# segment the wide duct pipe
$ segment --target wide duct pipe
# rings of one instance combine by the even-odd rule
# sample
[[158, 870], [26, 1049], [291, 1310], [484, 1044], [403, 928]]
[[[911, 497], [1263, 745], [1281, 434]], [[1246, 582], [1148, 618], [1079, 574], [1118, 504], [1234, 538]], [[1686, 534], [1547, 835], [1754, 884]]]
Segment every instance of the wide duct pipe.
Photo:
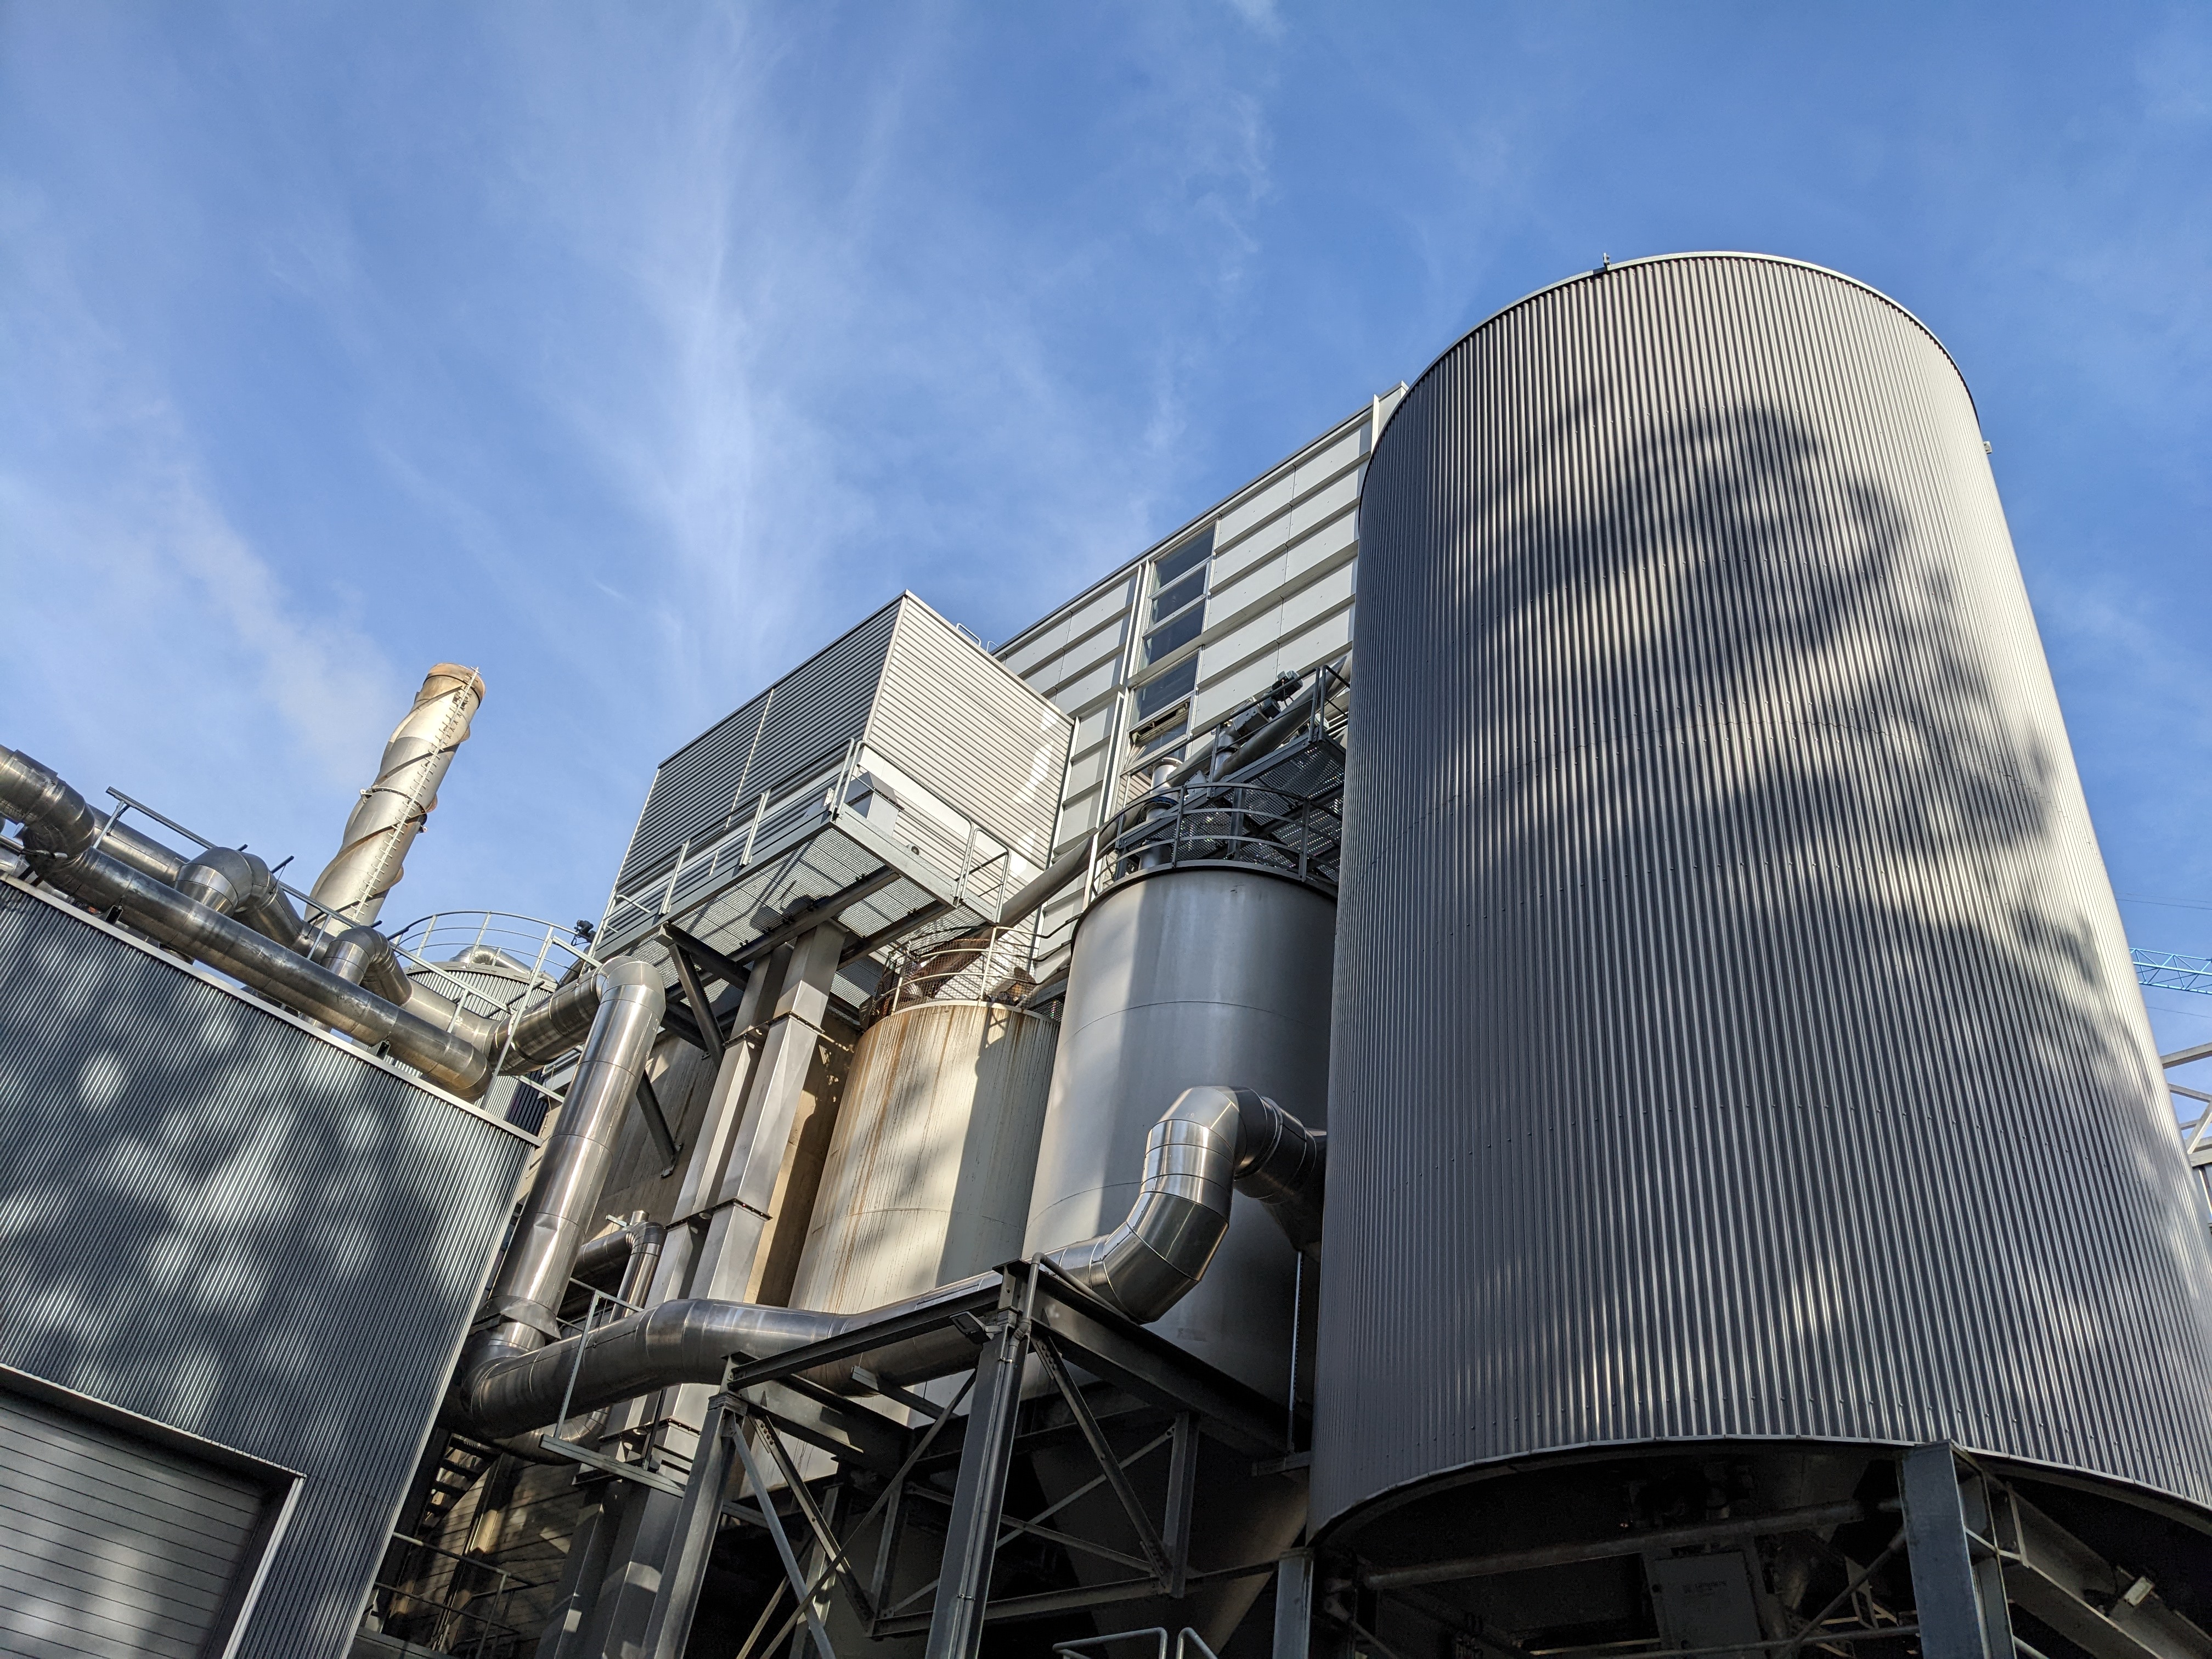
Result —
[[169, 881], [180, 891], [222, 914], [234, 917], [275, 942], [295, 952], [302, 948], [304, 930], [301, 921], [265, 861], [241, 849], [211, 847], [183, 865]]
[[[362, 1042], [383, 1045], [437, 1085], [472, 1100], [488, 1088], [505, 1036], [502, 1027], [416, 988], [404, 1008], [270, 938], [282, 929], [281, 889], [253, 907], [270, 931], [258, 931], [223, 910], [252, 892], [267, 874], [259, 859], [218, 848], [190, 860], [93, 812], [76, 790], [36, 760], [0, 745], [0, 816], [24, 824], [24, 840], [41, 875], [68, 892], [120, 910], [149, 935]], [[172, 869], [182, 889], [155, 872]]]
[[617, 1132], [646, 1066], [664, 1012], [665, 995], [657, 969], [625, 957], [599, 969], [596, 1015], [515, 1232], [501, 1264], [488, 1304], [492, 1322], [471, 1336], [461, 1368], [465, 1382], [489, 1365], [531, 1352], [560, 1334], [558, 1311], [583, 1245], [596, 1220], [596, 1207], [614, 1152]]
[[[1226, 1229], [1232, 1190], [1262, 1201], [1300, 1249], [1317, 1246], [1325, 1172], [1324, 1140], [1279, 1106], [1249, 1091], [1209, 1085], [1185, 1091], [1149, 1134], [1142, 1188], [1127, 1218], [1109, 1233], [1045, 1255], [1039, 1260], [1109, 1306], [1143, 1323], [1158, 1319], [1202, 1277]], [[837, 1314], [705, 1299], [680, 1299], [526, 1352], [495, 1352], [486, 1344], [461, 1373], [468, 1414], [479, 1432], [502, 1437], [547, 1425], [566, 1395], [574, 1415], [679, 1383], [715, 1382], [733, 1354], [762, 1358], [965, 1297], [998, 1277], [989, 1273], [872, 1310]], [[850, 1394], [856, 1368], [911, 1387], [972, 1364], [974, 1344], [949, 1327], [846, 1358], [805, 1378], [822, 1387]]]
[[117, 821], [118, 814], [100, 814], [96, 846], [124, 864], [157, 880], [175, 885], [188, 860], [180, 854]]
[[428, 672], [410, 709], [387, 741], [374, 783], [362, 792], [346, 823], [340, 850], [318, 878], [310, 896], [339, 920], [359, 924], [374, 923], [389, 891], [403, 878], [404, 855], [436, 804], [438, 789], [485, 693], [484, 683], [475, 669], [441, 663]]

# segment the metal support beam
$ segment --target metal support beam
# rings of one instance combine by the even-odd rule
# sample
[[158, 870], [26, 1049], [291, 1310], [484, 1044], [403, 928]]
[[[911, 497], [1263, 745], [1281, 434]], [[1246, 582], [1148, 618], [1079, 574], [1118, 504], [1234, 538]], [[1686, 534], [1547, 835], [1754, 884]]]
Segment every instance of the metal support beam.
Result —
[[1036, 1340], [1031, 1345], [1039, 1362], [1066, 1403], [1139, 1541], [1145, 1560], [1164, 1593], [1176, 1594], [1171, 1584], [1179, 1575], [1173, 1569], [1162, 1539], [1130, 1485], [1118, 1458], [1079, 1389], [1074, 1386], [1048, 1340]]
[[683, 1659], [717, 1527], [736, 1464], [734, 1441], [745, 1430], [735, 1413], [738, 1401], [723, 1393], [711, 1401], [681, 1503], [673, 1540], [645, 1633], [644, 1659]]
[[725, 1046], [719, 1023], [683, 939], [689, 938], [678, 929], [663, 928], [684, 1002], [690, 1012], [709, 1061], [719, 1066]]
[[799, 1609], [817, 1645], [819, 1659], [837, 1659], [817, 1613], [816, 1589], [800, 1566], [776, 1508], [774, 1494], [750, 1444], [751, 1425], [748, 1408], [739, 1406], [740, 1421], [732, 1443], [751, 1490], [758, 1501], [759, 1510], [794, 1595], [799, 1598]]
[[[1917, 1447], [1903, 1458], [1900, 1473], [1907, 1546], [1923, 1659], [2014, 1659], [2014, 1651], [2000, 1565], [1985, 1535], [1976, 1537], [1953, 1445], [1946, 1441]], [[1977, 1483], [1972, 1500], [1984, 1528], [1988, 1525], [1986, 1506]]]
[[1182, 1597], [1188, 1577], [1196, 1476], [1198, 1428], [1195, 1414], [1187, 1412], [1177, 1413], [1173, 1425], [1168, 1480], [1167, 1509], [1163, 1528], [1164, 1545], [1170, 1561], [1169, 1595]]
[[664, 924], [660, 931], [676, 954], [690, 960], [695, 970], [703, 978], [719, 978], [732, 988], [741, 988], [746, 984], [750, 970], [747, 964], [726, 956], [672, 921]]
[[1865, 1519], [1870, 1510], [1856, 1502], [1844, 1502], [1728, 1521], [1622, 1533], [1608, 1538], [1431, 1562], [1367, 1572], [1360, 1580], [1370, 1590], [1386, 1591], [1641, 1553], [1646, 1551], [1690, 1547], [1796, 1531], [1813, 1531]]
[[662, 1177], [673, 1173], [681, 1151], [647, 1073], [640, 1072], [634, 1097], [651, 1138], [663, 1161]]
[[905, 878], [898, 869], [884, 869], [809, 904], [767, 933], [743, 947], [732, 962], [738, 965], [748, 965], [766, 956], [785, 943], [792, 942], [836, 919], [846, 909]]
[[1018, 1423], [1022, 1376], [1029, 1345], [1028, 1319], [1011, 1308], [994, 1314], [984, 1322], [988, 1335], [975, 1372], [974, 1401], [962, 1453], [941, 1571], [931, 1618], [924, 1659], [975, 1659], [979, 1653], [1011, 1454]]
[[1309, 1659], [1315, 1582], [1315, 1557], [1311, 1548], [1288, 1551], [1279, 1560], [1277, 1574], [1272, 1659]]

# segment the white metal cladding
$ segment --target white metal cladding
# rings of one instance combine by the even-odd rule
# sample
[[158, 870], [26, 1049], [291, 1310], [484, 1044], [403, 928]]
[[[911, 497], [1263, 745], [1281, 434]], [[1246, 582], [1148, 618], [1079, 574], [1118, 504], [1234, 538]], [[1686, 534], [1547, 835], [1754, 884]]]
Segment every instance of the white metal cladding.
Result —
[[0, 881], [0, 1364], [303, 1474], [303, 1487], [239, 1652], [249, 1659], [308, 1659], [343, 1653], [504, 1223], [529, 1139], [53, 899]]
[[1046, 863], [1072, 726], [1069, 719], [912, 594], [904, 594], [660, 768], [600, 927], [601, 948], [659, 951], [649, 936], [671, 918], [722, 950], [741, 949], [787, 904], [820, 899], [889, 866], [901, 879], [840, 915], [848, 930], [867, 936], [936, 904], [953, 922], [980, 926]]
[[905, 597], [896, 608], [896, 624], [867, 724], [866, 742], [1039, 867], [1049, 862], [1054, 823], [1072, 724], [1068, 717], [926, 605]]
[[[999, 649], [1001, 661], [1076, 719], [1056, 834], [1057, 851], [1077, 847], [1128, 799], [1122, 770], [1139, 757], [1129, 744], [1133, 690], [1146, 683], [1194, 669], [1191, 716], [1201, 726], [1263, 690], [1279, 672], [1302, 672], [1340, 657], [1351, 647], [1357, 574], [1358, 495], [1374, 434], [1402, 395], [1402, 386], [1380, 396]], [[1133, 618], [1149, 615], [1151, 561], [1212, 531], [1205, 629], [1194, 641], [1152, 665], [1142, 664]], [[1063, 963], [1084, 896], [1073, 888], [1044, 910], [1040, 929], [1046, 974]]]
[[0, 1652], [37, 1659], [79, 1659], [84, 1655], [186, 1659], [220, 1650], [256, 1557], [272, 1493], [250, 1479], [9, 1391], [0, 1382]]
[[1765, 1436], [1897, 1443], [1936, 1440], [2091, 1472], [2212, 1504], [2212, 1270], [2133, 973], [1968, 394], [1941, 348], [1900, 308], [1844, 278], [1780, 260], [1705, 255], [1631, 264], [1548, 290], [1482, 325], [1426, 374], [1387, 428], [1364, 491], [1361, 623], [1332, 1042], [1330, 1188], [1314, 1486], [1316, 1525], [1399, 1484], [1486, 1461], [1601, 1443]]

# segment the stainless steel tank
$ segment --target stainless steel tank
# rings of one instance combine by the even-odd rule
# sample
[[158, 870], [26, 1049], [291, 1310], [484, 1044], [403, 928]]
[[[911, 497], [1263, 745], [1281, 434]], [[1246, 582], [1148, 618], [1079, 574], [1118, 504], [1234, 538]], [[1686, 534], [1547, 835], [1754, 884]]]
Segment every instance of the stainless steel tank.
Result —
[[[1478, 327], [1431, 368], [1395, 412], [1367, 474], [1332, 1066], [1329, 1192], [1322, 1302], [1313, 1520], [1340, 1542], [1427, 1484], [1637, 1446], [1902, 1446], [1948, 1438], [1977, 1452], [2212, 1505], [2212, 1257], [1971, 398], [1941, 344], [1893, 301], [1844, 276], [1776, 258], [1702, 254], [1619, 265], [1543, 291]], [[1690, 1502], [1723, 1514], [1753, 1459]], [[1592, 1500], [1593, 1528], [1626, 1526], [1618, 1493]]]
[[[1139, 1187], [1146, 1133], [1182, 1090], [1210, 1083], [1249, 1087], [1272, 1097], [1312, 1127], [1324, 1121], [1334, 905], [1328, 896], [1294, 880], [1243, 867], [1182, 867], [1123, 882], [1090, 907], [1077, 933], [1024, 1251], [1031, 1255], [1108, 1231], [1126, 1216]], [[1297, 1256], [1261, 1206], [1240, 1203], [1206, 1277], [1152, 1328], [1273, 1399], [1286, 1397]]]
[[899, 1009], [867, 1027], [856, 1047], [790, 1302], [798, 1307], [845, 1313], [878, 1307], [1017, 1259], [1020, 1255], [1058, 1032], [1054, 1021], [1036, 1013], [973, 1001], [928, 1001]]

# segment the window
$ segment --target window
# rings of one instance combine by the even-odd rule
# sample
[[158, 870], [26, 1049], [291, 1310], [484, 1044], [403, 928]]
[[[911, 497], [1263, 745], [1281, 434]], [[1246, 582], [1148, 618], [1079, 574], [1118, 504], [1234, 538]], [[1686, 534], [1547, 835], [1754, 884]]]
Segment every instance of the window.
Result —
[[1139, 687], [1134, 696], [1134, 721], [1140, 726], [1188, 696], [1194, 690], [1198, 671], [1194, 658]]
[[1141, 659], [1144, 664], [1157, 662], [1190, 642], [1204, 629], [1206, 580], [1212, 544], [1212, 530], [1210, 526], [1155, 559], [1152, 573], [1152, 592]]

